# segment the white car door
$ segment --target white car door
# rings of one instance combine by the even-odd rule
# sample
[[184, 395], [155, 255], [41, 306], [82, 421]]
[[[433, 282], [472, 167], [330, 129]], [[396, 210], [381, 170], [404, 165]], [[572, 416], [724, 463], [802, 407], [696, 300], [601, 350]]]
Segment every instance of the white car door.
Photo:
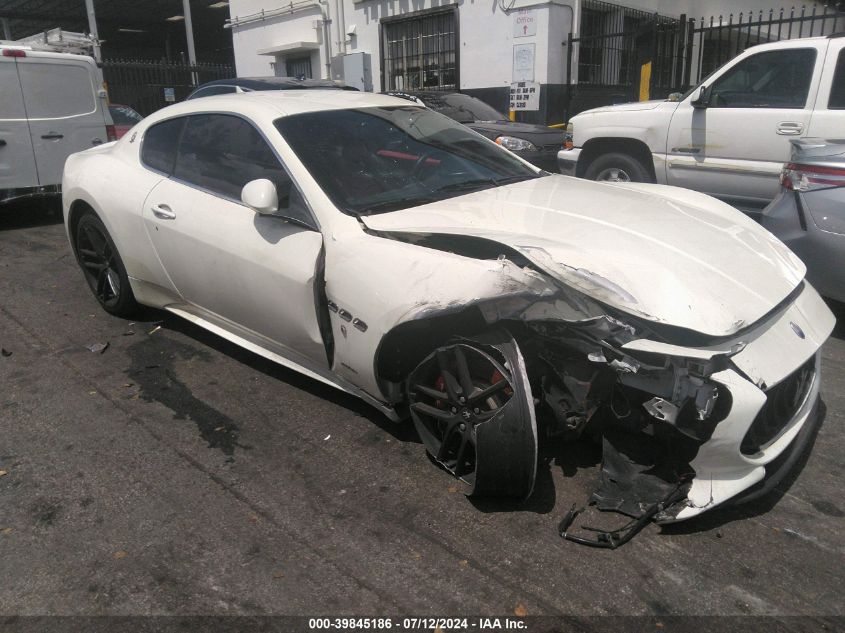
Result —
[[805, 136], [810, 122], [827, 40], [819, 42], [796, 43], [795, 47], [764, 51], [746, 57], [714, 77], [705, 90], [707, 107], [694, 107], [695, 91], [681, 103], [673, 114], [667, 139], [667, 183], [705, 192], [744, 206], [764, 206], [777, 194], [779, 173], [791, 150], [790, 139]]
[[29, 123], [40, 186], [60, 185], [65, 161], [69, 155], [107, 141], [107, 132], [102, 103], [95, 80], [95, 68], [80, 55], [77, 61], [66, 55], [60, 56], [28, 51], [26, 57], [17, 58], [17, 66]]
[[[171, 178], [163, 180], [151, 191], [144, 204], [143, 214], [151, 241], [176, 291], [205, 317], [231, 331], [236, 328], [253, 340], [256, 334], [284, 348], [290, 357], [325, 368], [329, 365], [318, 322], [315, 287], [322, 250], [322, 234], [317, 230], [274, 216], [260, 216], [239, 201], [242, 185], [260, 177], [276, 182], [282, 200], [288, 203], [287, 213], [300, 215], [304, 224], [314, 221], [271, 146], [250, 122], [230, 114], [200, 114], [187, 117]], [[155, 125], [145, 135], [145, 145], [155, 133]]]
[[17, 188], [34, 187], [38, 186], [38, 177], [29, 128], [17, 71], [16, 58], [5, 54], [0, 57], [0, 190]]

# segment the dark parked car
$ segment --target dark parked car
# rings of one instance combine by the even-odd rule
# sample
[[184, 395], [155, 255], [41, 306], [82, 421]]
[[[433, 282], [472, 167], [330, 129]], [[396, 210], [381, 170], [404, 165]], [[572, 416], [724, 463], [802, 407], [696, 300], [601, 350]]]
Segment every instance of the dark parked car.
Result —
[[826, 140], [815, 138], [792, 140], [792, 153], [790, 162], [785, 165], [781, 177], [781, 192], [764, 211], [761, 223], [803, 260], [807, 267], [807, 278], [822, 295], [845, 302], [845, 139]]
[[506, 148], [540, 168], [557, 173], [557, 152], [563, 148], [564, 132], [539, 125], [511, 121], [504, 115], [481, 100], [462, 93], [429, 91], [398, 92], [394, 91], [386, 93], [420, 103], [465, 125]]
[[108, 107], [114, 123], [115, 133], [118, 140], [129, 131], [134, 125], [142, 120], [143, 116], [130, 107], [125, 105], [112, 103]]
[[188, 100], [201, 97], [242, 92], [274, 90], [305, 89], [334, 89], [357, 90], [357, 88], [346, 86], [342, 83], [331, 80], [317, 79], [303, 79], [292, 77], [245, 77], [217, 80], [205, 83], [189, 94]]

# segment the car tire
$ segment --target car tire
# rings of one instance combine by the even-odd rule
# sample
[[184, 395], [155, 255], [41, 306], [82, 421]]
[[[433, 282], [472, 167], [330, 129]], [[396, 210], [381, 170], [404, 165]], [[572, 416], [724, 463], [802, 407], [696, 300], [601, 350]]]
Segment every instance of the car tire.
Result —
[[600, 155], [591, 162], [584, 173], [584, 177], [591, 180], [607, 182], [638, 182], [653, 183], [654, 179], [645, 165], [637, 159], [627, 154], [615, 152]]
[[128, 317], [137, 311], [138, 306], [131, 288], [125, 267], [114, 243], [104, 224], [92, 209], [84, 213], [77, 223], [75, 231], [74, 247], [75, 255], [90, 289], [104, 310], [116, 316]]
[[537, 433], [533, 399], [525, 370], [525, 364], [515, 340], [506, 330], [494, 330], [479, 336], [455, 340], [433, 352], [420, 363], [410, 376], [407, 385], [411, 416], [425, 448], [435, 462], [467, 485], [466, 495], [476, 497], [502, 497], [524, 499], [530, 496], [535, 483], [538, 454]]

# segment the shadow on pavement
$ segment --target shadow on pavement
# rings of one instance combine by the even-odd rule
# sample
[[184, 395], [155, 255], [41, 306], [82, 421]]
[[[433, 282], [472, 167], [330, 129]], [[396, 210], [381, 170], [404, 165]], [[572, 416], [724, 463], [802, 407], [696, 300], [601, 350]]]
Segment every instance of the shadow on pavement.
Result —
[[57, 197], [46, 198], [23, 200], [4, 204], [0, 204], [0, 231], [20, 229], [62, 223], [61, 200]]
[[150, 324], [161, 321], [163, 327], [182, 334], [204, 345], [276, 380], [281, 381], [321, 399], [325, 400], [349, 410], [366, 419], [398, 440], [404, 442], [421, 443], [412, 424], [393, 422], [360, 399], [282, 366], [247, 350], [182, 318], [164, 311], [144, 307], [136, 319]]
[[831, 336], [841, 340], [845, 340], [845, 304], [831, 299], [826, 299], [826, 303], [833, 313], [837, 322], [835, 327]]

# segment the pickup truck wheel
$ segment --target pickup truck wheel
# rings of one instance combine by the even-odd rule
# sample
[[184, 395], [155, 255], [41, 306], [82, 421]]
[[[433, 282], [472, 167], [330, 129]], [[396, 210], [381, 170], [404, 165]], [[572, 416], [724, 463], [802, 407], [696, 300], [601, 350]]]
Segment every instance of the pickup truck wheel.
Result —
[[627, 154], [619, 153], [609, 153], [601, 155], [592, 161], [587, 168], [584, 175], [588, 179], [607, 182], [654, 182], [647, 168], [637, 159]]

